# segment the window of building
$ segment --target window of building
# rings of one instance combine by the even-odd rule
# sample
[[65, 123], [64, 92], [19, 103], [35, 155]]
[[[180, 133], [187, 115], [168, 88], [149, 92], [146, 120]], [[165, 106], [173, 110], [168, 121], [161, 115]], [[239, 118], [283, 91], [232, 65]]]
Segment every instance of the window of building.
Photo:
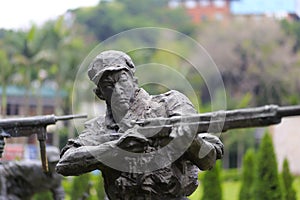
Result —
[[197, 6], [197, 2], [194, 0], [188, 0], [185, 2], [185, 6], [188, 8], [195, 8]]
[[202, 7], [206, 7], [210, 5], [210, 0], [200, 0], [200, 2], [199, 2]]
[[216, 7], [224, 7], [226, 5], [226, 1], [224, 0], [217, 0], [213, 1], [213, 2]]
[[19, 105], [13, 104], [7, 104], [7, 110], [6, 108], [7, 112], [7, 115], [18, 115], [19, 113]]

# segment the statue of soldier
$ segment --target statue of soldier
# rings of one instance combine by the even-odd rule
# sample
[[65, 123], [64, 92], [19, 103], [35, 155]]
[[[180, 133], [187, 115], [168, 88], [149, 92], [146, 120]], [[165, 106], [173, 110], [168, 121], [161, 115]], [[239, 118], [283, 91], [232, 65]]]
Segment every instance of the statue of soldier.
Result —
[[[85, 124], [85, 130], [75, 139], [70, 139], [61, 152], [61, 158], [56, 167], [57, 172], [65, 176], [77, 175], [98, 169], [103, 173], [105, 191], [109, 199], [116, 200], [145, 200], [149, 199], [158, 200], [164, 199], [169, 200], [182, 200], [194, 192], [198, 184], [197, 180], [199, 169], [207, 170], [213, 167], [217, 159], [221, 159], [223, 155], [223, 145], [219, 138], [208, 134], [200, 135], [193, 133], [192, 127], [185, 126], [174, 129], [171, 133], [161, 133], [160, 137], [146, 137], [131, 125], [131, 121], [151, 118], [168, 117], [188, 115], [192, 115], [197, 113], [192, 104], [182, 93], [172, 90], [166, 93], [158, 95], [150, 95], [144, 90], [138, 87], [137, 80], [135, 76], [135, 66], [130, 57], [123, 52], [112, 50], [101, 52], [93, 61], [88, 68], [88, 75], [97, 87], [94, 92], [100, 99], [105, 100], [107, 108], [106, 115], [95, 118]], [[175, 147], [183, 150], [182, 155], [174, 158], [173, 162], [165, 162], [173, 159], [173, 154], [178, 150], [170, 148], [164, 156], [158, 156], [151, 160], [158, 167], [153, 170], [138, 171], [132, 162], [127, 169], [128, 160], [122, 156], [120, 149], [137, 154], [155, 153], [167, 146], [171, 142], [175, 142]], [[118, 158], [118, 164], [127, 170], [121, 170], [114, 166], [110, 166], [109, 161]], [[192, 136], [191, 142], [186, 149], [182, 148], [185, 144], [186, 136]]]
[[31, 199], [34, 194], [46, 191], [51, 191], [54, 200], [63, 200], [65, 197], [65, 193], [63, 188], [61, 184], [62, 176], [56, 173], [55, 167], [59, 159], [59, 149], [55, 147], [47, 147], [47, 155], [49, 167], [49, 172], [46, 173], [44, 172], [40, 161], [9, 161], [0, 163], [0, 200], [27, 200]]

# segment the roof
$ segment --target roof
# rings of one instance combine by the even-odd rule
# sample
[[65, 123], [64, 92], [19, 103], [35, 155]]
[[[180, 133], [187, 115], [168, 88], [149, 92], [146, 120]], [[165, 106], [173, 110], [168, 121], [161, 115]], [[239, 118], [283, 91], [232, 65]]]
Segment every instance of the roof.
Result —
[[[53, 98], [57, 95], [57, 91], [51, 87], [43, 86], [43, 87], [36, 90], [31, 89], [29, 92], [30, 97], [31, 96], [35, 96], [38, 94], [39, 94], [43, 97], [51, 98], [52, 96]], [[29, 93], [28, 92], [25, 87], [17, 86], [13, 85], [9, 85], [6, 89], [7, 96], [24, 96]], [[62, 90], [59, 91], [59, 96], [61, 97], [65, 97], [67, 96], [67, 92]], [[3, 89], [0, 85], [0, 96], [2, 95]]]
[[285, 1], [279, 0], [238, 0], [240, 1], [235, 1], [231, 2], [231, 12], [234, 14], [256, 14], [277, 13], [298, 13], [298, 10], [297, 5], [299, 5], [299, 0], [283, 0]]

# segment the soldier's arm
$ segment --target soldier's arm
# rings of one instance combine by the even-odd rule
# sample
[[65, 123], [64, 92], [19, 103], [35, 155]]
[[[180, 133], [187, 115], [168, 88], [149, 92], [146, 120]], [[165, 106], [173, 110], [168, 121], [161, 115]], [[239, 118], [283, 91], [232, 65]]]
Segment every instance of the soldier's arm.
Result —
[[67, 176], [71, 176], [78, 175], [98, 169], [101, 169], [103, 166], [102, 160], [106, 159], [112, 156], [111, 153], [115, 149], [117, 141], [111, 141], [95, 146], [82, 146], [74, 145], [70, 147], [70, 143], [67, 148], [63, 149], [60, 160], [56, 166], [56, 171], [60, 174]]
[[102, 127], [103, 118], [96, 118], [91, 120], [85, 124], [85, 130], [75, 139], [69, 139], [67, 145], [62, 149], [61, 153], [61, 157], [56, 167], [56, 171], [60, 174], [67, 176], [79, 175], [88, 172], [92, 171], [96, 169], [100, 169], [103, 165], [101, 161], [113, 148], [115, 148], [115, 140], [119, 138], [115, 136], [112, 137], [113, 134], [105, 132], [108, 131]]
[[[190, 127], [187, 125], [185, 125], [172, 131], [171, 136], [178, 137], [182, 137], [178, 141], [178, 146], [189, 145], [184, 155], [192, 162], [201, 170], [206, 170], [212, 168], [214, 165], [216, 160], [222, 158], [223, 154], [223, 145], [219, 138], [215, 136], [208, 134], [200, 134], [198, 135], [195, 131], [195, 127]], [[183, 94], [173, 91], [173, 98], [170, 98], [169, 102], [169, 112], [173, 116], [188, 115], [192, 115], [197, 113], [192, 104]]]

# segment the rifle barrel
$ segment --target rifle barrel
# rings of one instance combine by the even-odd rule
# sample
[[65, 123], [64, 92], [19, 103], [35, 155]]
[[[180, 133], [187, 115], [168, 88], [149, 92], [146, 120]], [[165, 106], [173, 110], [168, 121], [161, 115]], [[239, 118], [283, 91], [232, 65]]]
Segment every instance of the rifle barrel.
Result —
[[274, 125], [280, 123], [283, 117], [300, 116], [300, 105], [292, 106], [286, 106], [280, 107], [276, 105], [266, 105], [266, 106], [250, 108], [239, 109], [226, 111], [220, 111], [188, 116], [179, 116], [167, 118], [151, 118], [137, 121], [134, 123], [145, 128], [142, 129], [159, 129], [159, 128], [163, 129], [169, 129], [173, 126], [180, 126], [185, 124], [187, 125], [189, 124], [194, 127], [198, 126], [198, 132], [201, 133], [206, 132], [213, 133], [217, 133], [224, 132], [231, 129], [242, 128], [261, 127], [265, 126]]
[[77, 118], [87, 118], [87, 114], [79, 114], [75, 115], [71, 115], [57, 116], [55, 117], [56, 121], [61, 120], [69, 120]]
[[287, 106], [279, 107], [278, 110], [278, 114], [281, 118], [282, 117], [296, 116], [300, 115], [300, 105], [296, 105], [294, 106]]

